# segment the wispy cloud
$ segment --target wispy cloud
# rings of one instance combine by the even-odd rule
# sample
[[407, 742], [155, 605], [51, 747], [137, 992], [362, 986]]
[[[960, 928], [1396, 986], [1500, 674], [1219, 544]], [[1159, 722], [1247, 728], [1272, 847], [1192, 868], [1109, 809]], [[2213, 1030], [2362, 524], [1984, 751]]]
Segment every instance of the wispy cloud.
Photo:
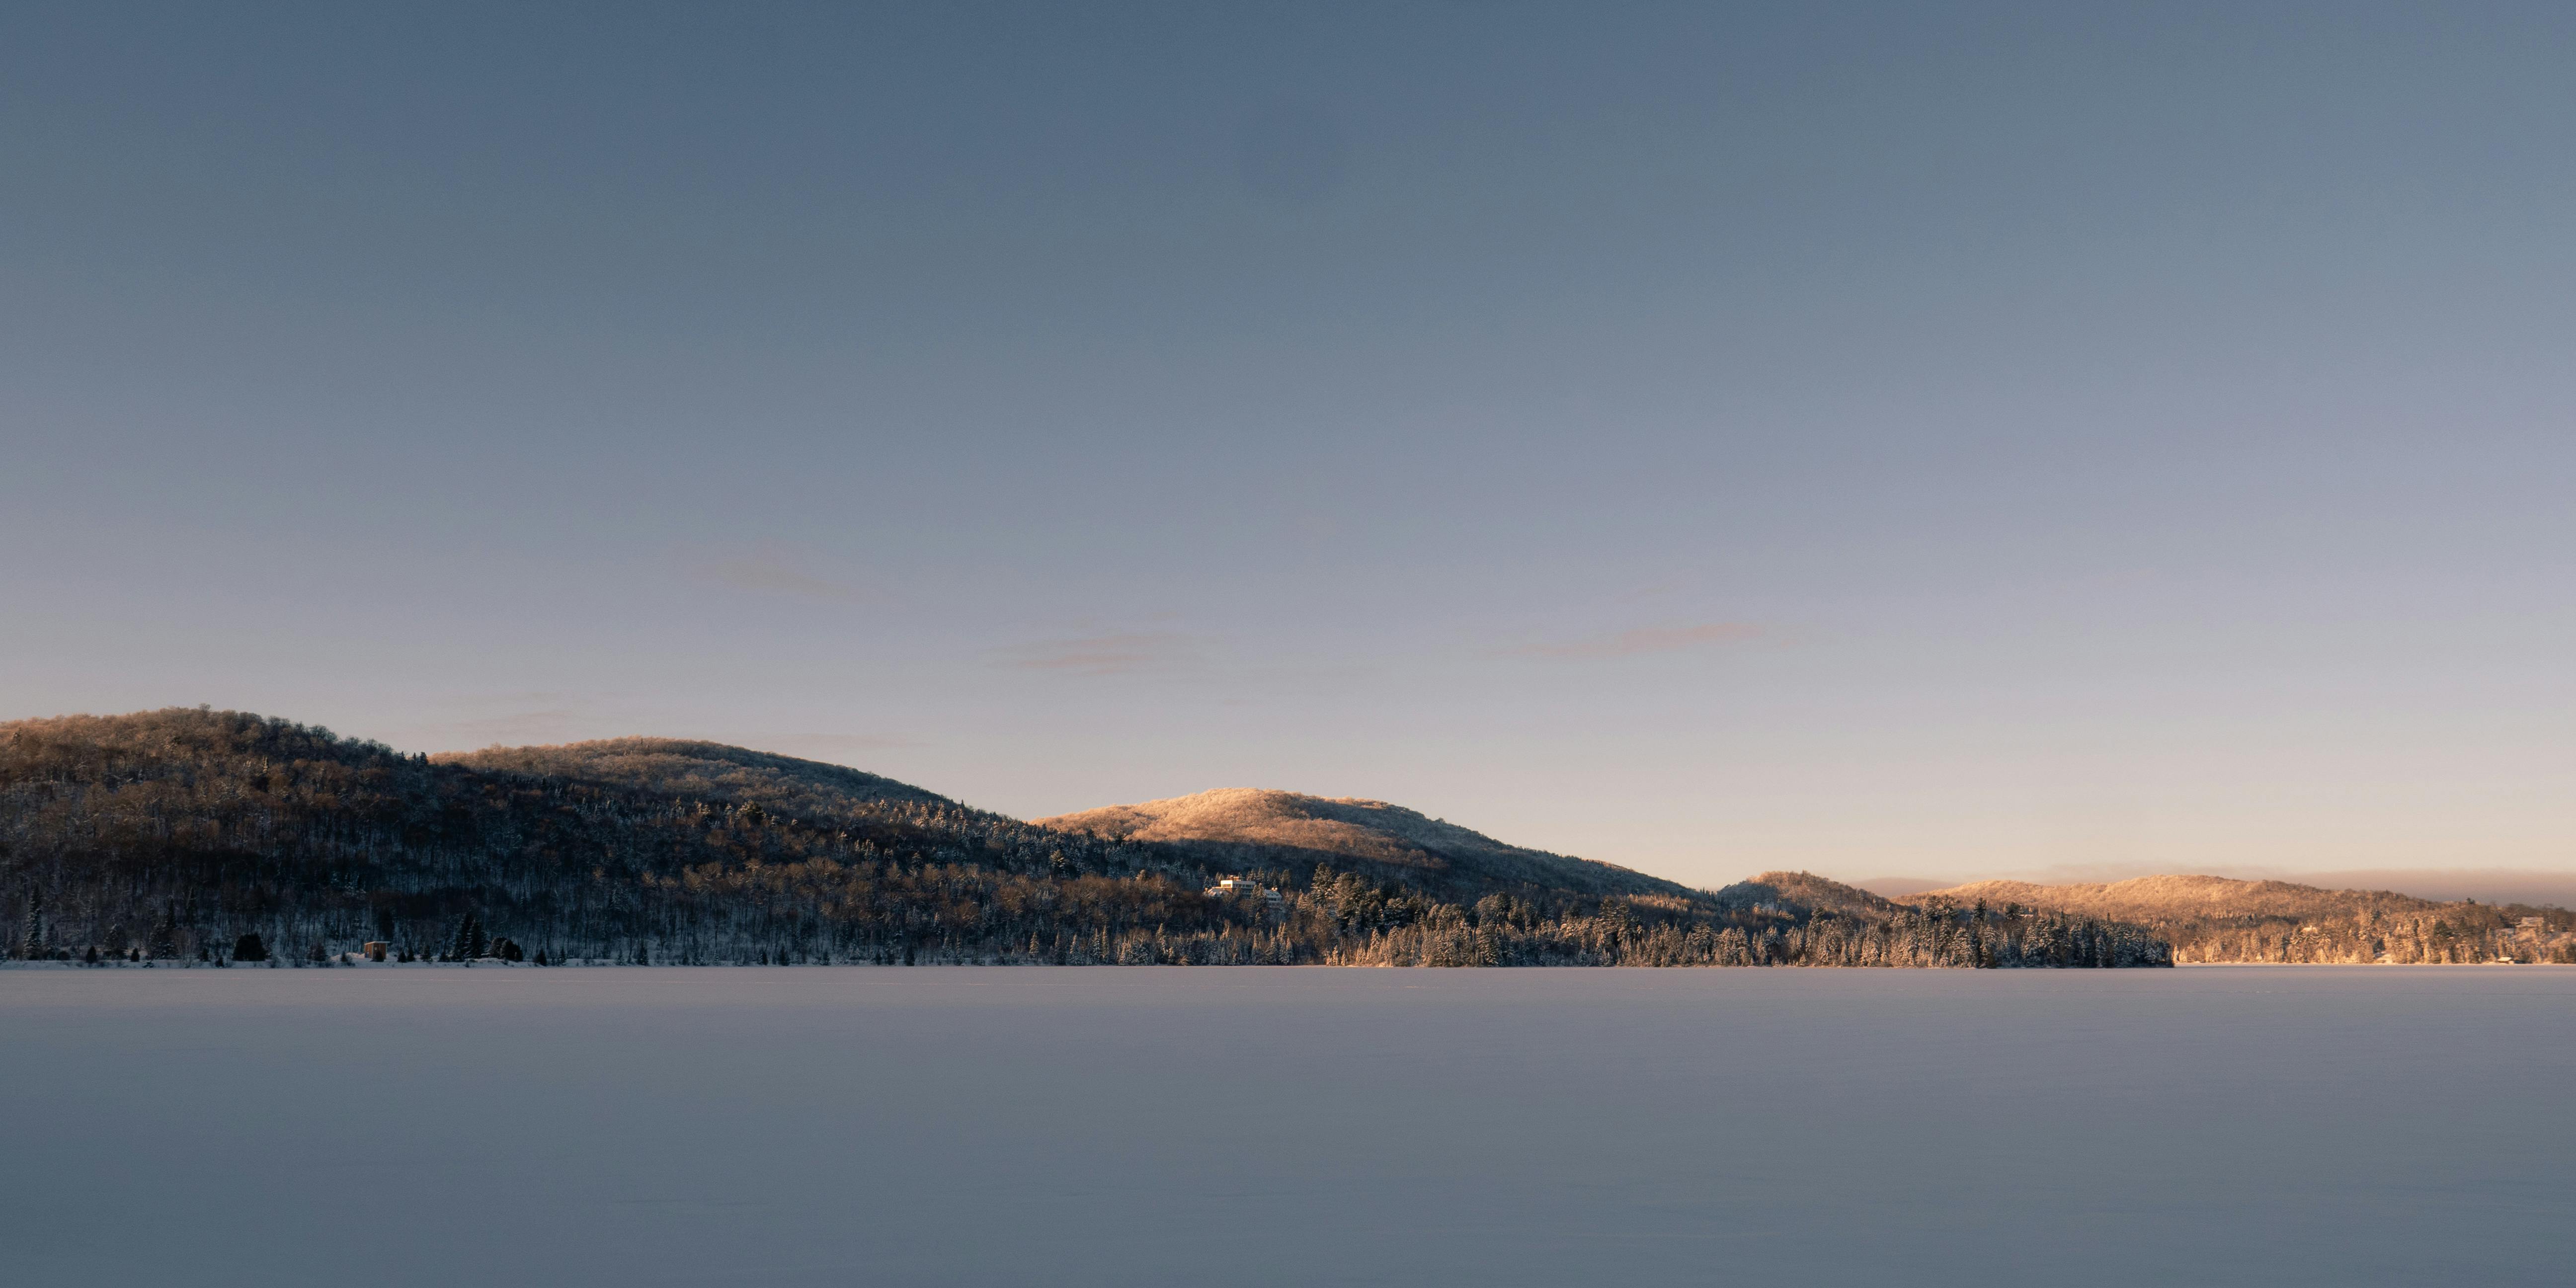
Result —
[[1176, 632], [1118, 632], [1036, 642], [999, 650], [995, 655], [996, 664], [1011, 668], [1099, 676], [1194, 669], [1203, 662], [1200, 639]]
[[1512, 655], [1560, 660], [1608, 659], [1697, 650], [1744, 642], [1767, 634], [1764, 628], [1752, 623], [1716, 622], [1685, 625], [1640, 627], [1600, 637], [1556, 643], [1538, 644], [1507, 650]]
[[863, 603], [872, 598], [859, 588], [810, 574], [791, 558], [781, 552], [765, 550], [728, 558], [701, 561], [690, 566], [691, 573], [700, 579], [737, 589], [786, 594], [835, 603]]

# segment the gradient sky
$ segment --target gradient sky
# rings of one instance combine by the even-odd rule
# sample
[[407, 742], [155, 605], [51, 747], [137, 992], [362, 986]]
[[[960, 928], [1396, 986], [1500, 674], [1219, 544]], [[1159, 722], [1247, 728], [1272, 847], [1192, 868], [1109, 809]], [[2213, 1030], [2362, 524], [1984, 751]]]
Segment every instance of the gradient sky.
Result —
[[2576, 6], [2530, 5], [1531, 6], [126, 6], [96, 3], [0, 9], [0, 718], [211, 702], [427, 750], [644, 733], [709, 737], [863, 766], [1022, 817], [1237, 785], [1386, 798], [1509, 839], [1711, 884], [1765, 868], [1975, 876], [2064, 865], [2207, 871], [2459, 866], [2576, 869]]

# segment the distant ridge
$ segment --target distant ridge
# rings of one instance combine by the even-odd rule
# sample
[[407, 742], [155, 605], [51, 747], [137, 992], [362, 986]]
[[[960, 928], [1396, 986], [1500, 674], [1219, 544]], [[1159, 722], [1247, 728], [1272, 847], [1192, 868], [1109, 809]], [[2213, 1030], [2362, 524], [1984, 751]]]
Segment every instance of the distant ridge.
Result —
[[1849, 884], [1886, 898], [1896, 899], [1952, 887], [1961, 883], [1954, 878], [1891, 877], [1881, 877], [1854, 881]]
[[1036, 820], [1035, 826], [1111, 839], [1177, 845], [1249, 866], [1313, 866], [1319, 862], [1362, 869], [1442, 891], [1520, 886], [1588, 895], [1659, 895], [1687, 901], [1705, 897], [1680, 884], [1610, 864], [1509, 845], [1469, 829], [1385, 802], [1354, 798], [1326, 798], [1278, 790], [1233, 788], [1134, 804], [1112, 806]]
[[2557, 908], [2428, 900], [2384, 890], [2337, 890], [2277, 880], [2240, 880], [2207, 875], [2158, 875], [2115, 882], [2047, 885], [2018, 881], [1983, 881], [1905, 897], [1898, 902], [1919, 906], [2020, 906], [2070, 915], [2122, 920], [2150, 927], [2173, 943], [2178, 962], [2452, 963], [2496, 961], [2576, 961], [2576, 914]]
[[2474, 869], [2377, 869], [2278, 874], [2280, 878], [2330, 889], [2390, 890], [2435, 902], [2475, 900], [2481, 903], [2520, 904], [2576, 908], [2576, 872], [2494, 868]]
[[2203, 875], [2156, 875], [2109, 883], [2083, 883], [2051, 886], [2010, 880], [1976, 882], [1911, 896], [1916, 899], [1943, 898], [1956, 902], [2020, 903], [2086, 915], [2125, 918], [2307, 918], [2353, 914], [2368, 908], [2386, 913], [2417, 912], [2441, 906], [2431, 901], [2386, 891], [2333, 890], [2275, 880], [2250, 881]]

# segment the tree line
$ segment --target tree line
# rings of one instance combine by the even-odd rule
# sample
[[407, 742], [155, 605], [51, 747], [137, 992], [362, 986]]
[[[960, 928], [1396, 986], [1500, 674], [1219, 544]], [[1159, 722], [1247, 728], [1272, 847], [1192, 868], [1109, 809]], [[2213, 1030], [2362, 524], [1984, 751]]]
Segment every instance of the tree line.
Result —
[[2470, 964], [2502, 962], [2576, 964], [2576, 914], [2564, 909], [2514, 905], [2490, 905], [2468, 902], [2439, 905], [2437, 910], [2395, 913], [2364, 909], [2347, 916], [2294, 918], [2186, 919], [2156, 923], [2155, 930], [2173, 943], [2176, 960], [2195, 963]]
[[430, 760], [290, 722], [200, 709], [0, 725], [0, 894], [22, 959], [319, 965], [381, 941], [390, 959], [677, 964], [1113, 964], [2043, 966], [2170, 965], [2168, 947], [2136, 927], [2008, 909], [1899, 908], [1885, 915], [1663, 895], [1592, 896], [1528, 885], [1461, 899], [1327, 863], [1248, 873], [1279, 899], [1206, 894], [1218, 872], [1186, 849], [1054, 832], [929, 796], [836, 799], [826, 811]]

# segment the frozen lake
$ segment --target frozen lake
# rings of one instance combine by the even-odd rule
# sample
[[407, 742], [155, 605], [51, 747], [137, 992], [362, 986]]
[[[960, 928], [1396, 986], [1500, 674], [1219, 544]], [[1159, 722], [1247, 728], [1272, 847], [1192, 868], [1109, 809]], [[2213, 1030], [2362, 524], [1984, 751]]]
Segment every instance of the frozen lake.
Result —
[[929, 969], [0, 971], [0, 1247], [8, 1281], [223, 1285], [1494, 1284], [1650, 1283], [2527, 1284], [2576, 1282], [2576, 968], [2239, 968], [2112, 972], [1729, 970]]

